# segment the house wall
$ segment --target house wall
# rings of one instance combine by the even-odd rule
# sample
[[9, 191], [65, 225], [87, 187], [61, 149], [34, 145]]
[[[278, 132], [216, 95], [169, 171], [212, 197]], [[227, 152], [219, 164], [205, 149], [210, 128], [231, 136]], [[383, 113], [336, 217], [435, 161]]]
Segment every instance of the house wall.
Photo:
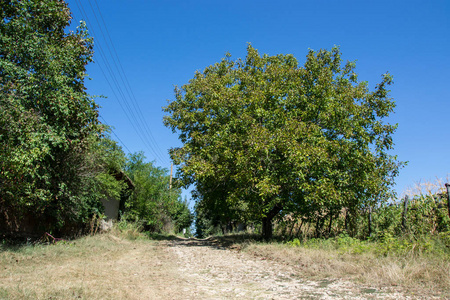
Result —
[[119, 206], [120, 202], [119, 200], [111, 199], [102, 199], [101, 201], [105, 208], [105, 212], [106, 220], [117, 220], [118, 218]]

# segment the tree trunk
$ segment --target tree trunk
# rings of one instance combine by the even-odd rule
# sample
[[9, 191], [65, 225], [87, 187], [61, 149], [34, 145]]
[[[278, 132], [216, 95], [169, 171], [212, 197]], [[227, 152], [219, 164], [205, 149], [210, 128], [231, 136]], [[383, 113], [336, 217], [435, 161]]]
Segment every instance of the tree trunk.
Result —
[[296, 232], [296, 237], [299, 237], [299, 234], [301, 230], [303, 223], [304, 225], [304, 221], [305, 220], [301, 219], [300, 224]]
[[323, 229], [322, 231], [325, 222], [325, 218], [320, 216], [317, 216], [316, 227], [315, 234], [315, 238], [318, 238], [323, 236]]
[[348, 234], [348, 209], [345, 209], [344, 225], [344, 229]]
[[330, 217], [328, 231], [328, 238], [331, 234], [332, 226], [333, 218], [333, 214], [334, 213], [330, 212]]
[[272, 239], [272, 219], [267, 218], [269, 217], [264, 217], [262, 220], [262, 234], [263, 238], [267, 241]]
[[275, 216], [282, 210], [281, 206], [277, 204], [268, 212], [266, 216], [262, 218], [262, 235], [265, 240], [268, 241], [272, 239], [272, 233], [273, 235], [272, 228], [272, 222]]

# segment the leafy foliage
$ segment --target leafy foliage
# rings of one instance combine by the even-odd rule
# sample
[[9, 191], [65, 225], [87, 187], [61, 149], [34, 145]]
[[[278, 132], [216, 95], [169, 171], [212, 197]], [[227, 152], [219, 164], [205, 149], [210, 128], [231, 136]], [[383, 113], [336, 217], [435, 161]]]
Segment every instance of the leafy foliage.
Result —
[[[355, 222], [356, 229], [353, 235], [348, 234], [345, 227], [346, 214], [342, 213], [333, 219], [326, 220], [324, 225], [319, 219], [309, 218], [298, 220], [294, 218], [288, 219], [276, 223], [276, 231], [285, 239], [290, 240], [287, 244], [291, 246], [297, 246], [312, 248], [337, 250], [341, 254], [370, 254], [378, 257], [385, 256], [402, 257], [406, 259], [425, 257], [447, 261], [450, 249], [450, 210], [448, 204], [449, 199], [443, 183], [439, 181], [435, 184], [428, 182], [417, 186], [415, 191], [409, 191], [408, 202], [406, 198], [396, 201], [392, 200], [388, 203], [382, 203], [369, 211], [365, 208], [361, 210]], [[328, 227], [329, 231], [319, 236], [315, 234], [320, 226]], [[291, 230], [285, 230], [286, 224]]]
[[84, 177], [84, 188], [85, 198], [90, 200], [91, 204], [90, 208], [90, 213], [100, 214], [103, 210], [103, 206], [98, 204], [100, 199], [112, 199], [120, 201], [129, 194], [127, 193], [128, 187], [124, 180], [116, 178], [121, 173], [126, 160], [125, 154], [117, 142], [111, 139], [109, 135], [110, 129], [105, 127], [105, 131], [100, 138], [96, 138], [94, 142], [90, 143], [90, 147], [85, 156], [86, 164], [91, 173]]
[[49, 222], [60, 227], [66, 222], [76, 221], [87, 217], [86, 201], [84, 192], [85, 178], [91, 173], [85, 161], [85, 155], [100, 129], [97, 119], [97, 106], [92, 98], [87, 95], [84, 88], [85, 66], [92, 60], [93, 44], [83, 24], [74, 32], [65, 32], [71, 18], [69, 9], [64, 1], [23, 1], [11, 0], [0, 3], [0, 136], [2, 147], [0, 154], [0, 203], [2, 207], [9, 207], [9, 213], [18, 216], [27, 211], [39, 216], [45, 215]]
[[185, 228], [189, 228], [193, 218], [186, 202], [181, 201], [181, 189], [169, 189], [169, 178], [167, 169], [154, 166], [151, 162], [145, 162], [145, 157], [142, 152], [129, 155], [125, 168], [126, 172], [134, 183], [135, 187], [131, 196], [125, 204], [124, 212], [127, 219], [134, 220], [139, 220], [143, 222], [146, 229], [153, 232], [168, 232], [173, 231], [178, 232]]
[[377, 237], [367, 240], [361, 240], [357, 238], [351, 238], [348, 234], [343, 233], [334, 238], [324, 239], [318, 239], [314, 238], [301, 241], [297, 238], [286, 243], [291, 246], [318, 249], [332, 249], [337, 250], [341, 254], [355, 254], [372, 253], [376, 256], [405, 256], [438, 255], [448, 259], [449, 247], [445, 243], [445, 236], [423, 236], [418, 239], [412, 239], [402, 236], [394, 236], [388, 232], [383, 232]]
[[248, 46], [247, 57], [243, 60], [232, 61], [229, 55], [220, 62], [208, 67], [175, 92], [175, 99], [164, 109], [169, 115], [164, 118], [165, 125], [178, 133], [183, 146], [171, 150], [171, 158], [180, 166], [178, 175], [183, 185], [195, 184], [201, 201], [209, 203], [207, 207], [227, 207], [231, 215], [243, 216], [248, 221], [262, 222], [264, 236], [271, 237], [272, 221], [276, 216], [292, 213], [309, 216], [339, 213], [342, 208], [348, 208], [352, 215], [356, 215], [360, 207], [385, 199], [390, 195], [390, 188], [401, 164], [387, 152], [393, 147], [392, 135], [396, 126], [382, 122], [393, 110], [395, 105], [388, 96], [387, 86], [392, 83], [392, 76], [385, 73], [374, 91], [370, 92], [366, 82], [358, 82], [354, 63], [349, 62], [342, 66], [341, 54], [337, 47], [331, 50], [309, 51], [304, 66], [300, 67], [293, 55], [261, 56], [252, 46]]

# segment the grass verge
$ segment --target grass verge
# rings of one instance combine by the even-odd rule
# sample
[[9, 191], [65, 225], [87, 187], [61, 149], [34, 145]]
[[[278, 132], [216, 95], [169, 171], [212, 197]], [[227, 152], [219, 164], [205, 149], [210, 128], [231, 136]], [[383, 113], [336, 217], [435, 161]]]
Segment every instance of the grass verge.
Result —
[[316, 239], [305, 241], [295, 240], [287, 243], [277, 242], [270, 243], [254, 242], [240, 244], [243, 251], [255, 256], [276, 261], [294, 267], [298, 273], [302, 276], [314, 279], [341, 279], [354, 281], [366, 285], [377, 287], [401, 287], [410, 293], [450, 297], [450, 259], [449, 250], [440, 239], [433, 239], [429, 238], [412, 242], [405, 238], [400, 239], [389, 237], [385, 240], [369, 241], [360, 241], [344, 235], [336, 238], [325, 240]]
[[17, 245], [0, 244], [0, 299], [139, 299], [131, 287], [140, 285], [149, 276], [146, 265], [152, 265], [154, 261], [145, 261], [153, 259], [159, 252], [154, 242], [150, 241], [147, 236], [139, 232], [139, 228], [132, 224], [122, 224], [122, 227], [117, 226], [109, 233], [87, 236], [71, 241], [64, 241], [53, 244]]

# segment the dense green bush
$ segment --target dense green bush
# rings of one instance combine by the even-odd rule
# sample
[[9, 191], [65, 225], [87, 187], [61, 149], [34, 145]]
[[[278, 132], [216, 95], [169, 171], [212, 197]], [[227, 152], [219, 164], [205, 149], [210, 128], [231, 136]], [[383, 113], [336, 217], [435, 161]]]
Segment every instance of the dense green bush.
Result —
[[181, 190], [178, 188], [169, 189], [169, 177], [168, 170], [163, 168], [154, 166], [152, 162], [145, 162], [145, 157], [143, 152], [129, 154], [124, 170], [134, 184], [134, 189], [130, 197], [125, 203], [123, 211], [128, 220], [141, 220], [145, 229], [154, 232], [179, 232], [184, 228], [190, 228], [193, 218], [186, 201], [181, 201]]
[[97, 207], [97, 201], [90, 196], [91, 179], [95, 173], [90, 166], [88, 156], [92, 143], [96, 143], [97, 135], [102, 131], [97, 119], [98, 113], [96, 102], [86, 93], [84, 85], [86, 65], [92, 61], [93, 49], [93, 42], [82, 23], [75, 32], [65, 30], [70, 25], [71, 15], [65, 1], [48, 0], [40, 1], [25, 1], [11, 0], [0, 2], [0, 148], [0, 220], [10, 220], [3, 224], [4, 229], [21, 230], [17, 227], [25, 226], [22, 218], [35, 219], [28, 223], [29, 230], [36, 230], [36, 226], [44, 230], [56, 229], [73, 224], [77, 224], [88, 218], [92, 208]]

